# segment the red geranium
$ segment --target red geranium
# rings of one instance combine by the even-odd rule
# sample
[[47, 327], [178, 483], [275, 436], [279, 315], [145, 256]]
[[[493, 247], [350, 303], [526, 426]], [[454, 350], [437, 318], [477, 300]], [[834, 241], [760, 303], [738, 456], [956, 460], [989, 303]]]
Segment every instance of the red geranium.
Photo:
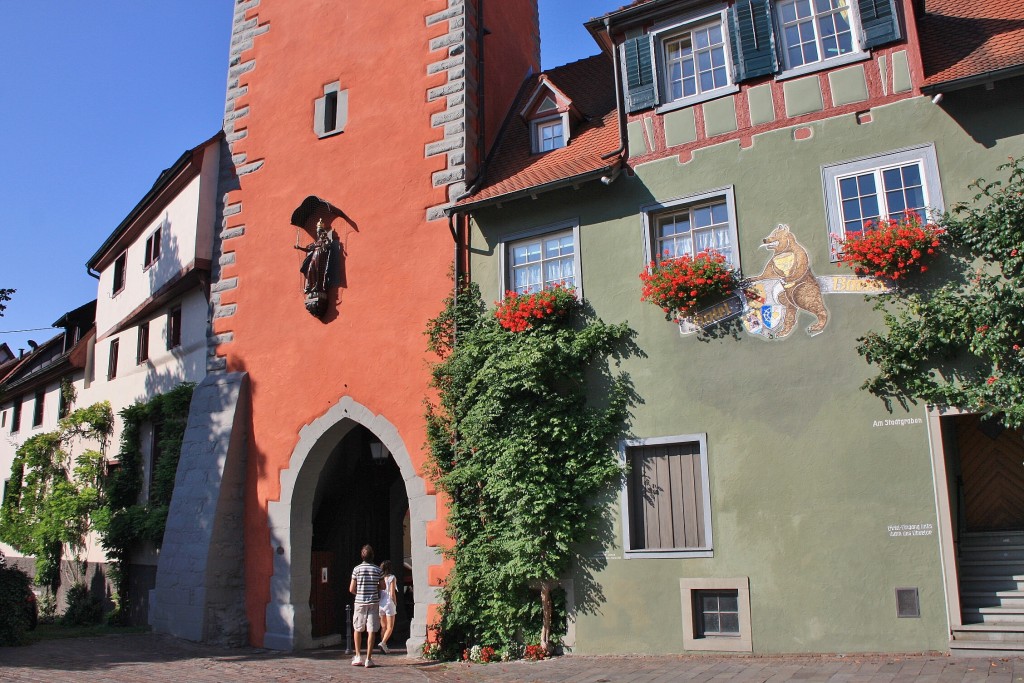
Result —
[[726, 259], [724, 255], [713, 250], [702, 251], [694, 257], [687, 255], [664, 259], [660, 262], [652, 261], [640, 275], [642, 286], [641, 300], [651, 302], [663, 309], [667, 320], [685, 318], [699, 309], [731, 294], [738, 288], [738, 276]]
[[495, 316], [502, 327], [513, 332], [520, 332], [528, 330], [541, 323], [562, 318], [577, 307], [579, 303], [573, 288], [558, 284], [551, 288], [530, 294], [518, 294], [512, 291], [507, 291], [504, 300], [496, 304]]
[[940, 245], [944, 230], [932, 224], [922, 225], [916, 214], [912, 214], [899, 220], [891, 219], [865, 223], [864, 232], [852, 234], [839, 242], [839, 262], [853, 268], [858, 275], [884, 277], [895, 281], [906, 278], [909, 274], [927, 272], [928, 264]]

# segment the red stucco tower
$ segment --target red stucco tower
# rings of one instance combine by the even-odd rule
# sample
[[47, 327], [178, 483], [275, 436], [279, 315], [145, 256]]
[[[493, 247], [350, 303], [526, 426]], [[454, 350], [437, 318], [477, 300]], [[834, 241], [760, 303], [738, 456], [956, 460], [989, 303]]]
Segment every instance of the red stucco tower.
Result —
[[[423, 406], [430, 376], [423, 332], [451, 287], [454, 241], [442, 209], [466, 191], [524, 75], [540, 67], [537, 4], [531, 0], [237, 0], [224, 125], [232, 161], [222, 179], [223, 216], [212, 291], [209, 371], [215, 376], [242, 377], [249, 407], [233, 413], [235, 437], [244, 436], [243, 537], [244, 610], [250, 644], [282, 649], [321, 646], [343, 633], [348, 579], [362, 543], [374, 544], [378, 560], [391, 559], [403, 597], [395, 643], [408, 637], [411, 648], [423, 642], [436, 602], [436, 588], [446, 572], [438, 549], [445, 537], [445, 511], [423, 469], [426, 456]], [[320, 223], [326, 230], [321, 292], [312, 292], [300, 266]]]

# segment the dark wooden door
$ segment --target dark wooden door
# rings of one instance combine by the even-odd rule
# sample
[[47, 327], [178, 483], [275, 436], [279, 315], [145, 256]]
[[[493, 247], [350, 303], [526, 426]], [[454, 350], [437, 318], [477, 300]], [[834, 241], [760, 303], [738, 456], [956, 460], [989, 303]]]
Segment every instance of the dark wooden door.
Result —
[[334, 553], [326, 551], [313, 551], [311, 561], [311, 580], [310, 601], [312, 628], [312, 637], [319, 637], [338, 632], [336, 624], [336, 605], [335, 592], [332, 587], [334, 568]]
[[955, 417], [956, 434], [964, 489], [965, 521], [968, 532], [988, 531], [1024, 530], [1024, 430], [1003, 429], [991, 422], [983, 423], [976, 414]]

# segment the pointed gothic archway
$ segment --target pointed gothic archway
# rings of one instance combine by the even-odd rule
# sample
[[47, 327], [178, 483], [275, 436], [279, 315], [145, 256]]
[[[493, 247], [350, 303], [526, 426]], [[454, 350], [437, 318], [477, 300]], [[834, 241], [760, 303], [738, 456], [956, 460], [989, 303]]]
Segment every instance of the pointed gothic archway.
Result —
[[270, 588], [270, 600], [266, 609], [266, 630], [263, 647], [280, 650], [308, 649], [319, 644], [313, 637], [310, 606], [314, 505], [318, 483], [332, 455], [345, 438], [360, 425], [382, 443], [397, 464], [408, 501], [410, 546], [414, 601], [408, 644], [409, 652], [417, 652], [426, 638], [427, 607], [437, 601], [436, 589], [428, 585], [428, 567], [440, 563], [440, 551], [426, 544], [426, 523], [436, 518], [436, 496], [427, 494], [424, 481], [417, 473], [398, 430], [384, 417], [373, 413], [349, 397], [344, 397], [323, 415], [300, 430], [299, 440], [289, 460], [289, 467], [281, 472], [281, 500], [269, 502], [268, 515], [274, 568]]

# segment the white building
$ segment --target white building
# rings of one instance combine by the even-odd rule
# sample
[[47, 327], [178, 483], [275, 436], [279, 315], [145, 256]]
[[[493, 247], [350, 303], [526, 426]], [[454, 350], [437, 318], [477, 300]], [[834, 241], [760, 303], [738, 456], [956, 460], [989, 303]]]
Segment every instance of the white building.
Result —
[[[115, 461], [123, 425], [118, 413], [125, 407], [163, 393], [184, 382], [200, 382], [206, 375], [209, 287], [213, 253], [213, 239], [219, 199], [217, 189], [223, 133], [218, 134], [187, 152], [159, 176], [153, 186], [87, 261], [88, 271], [98, 279], [93, 328], [70, 355], [79, 361], [73, 368], [78, 408], [108, 400], [115, 414], [114, 429], [107, 446], [107, 458]], [[46, 364], [43, 346], [31, 353], [0, 387], [0, 433], [6, 437], [0, 448], [0, 472], [7, 478], [15, 450], [28, 436], [56, 428], [60, 376], [55, 376], [43, 389], [43, 422], [35, 423], [37, 394], [21, 389], [21, 365], [28, 366], [30, 357], [40, 357], [36, 364]], [[156, 552], [150, 547], [132, 557], [132, 599], [137, 609], [145, 610], [145, 600], [155, 578]], [[145, 502], [153, 467], [155, 433], [152, 425], [144, 425], [141, 431], [143, 462], [143, 484], [139, 502]], [[106, 559], [93, 542], [87, 559], [101, 563]], [[44, 345], [47, 357], [60, 343], [56, 339]], [[10, 547], [0, 546], [8, 557], [18, 558]], [[18, 429], [10, 429], [14, 420], [19, 420]]]

